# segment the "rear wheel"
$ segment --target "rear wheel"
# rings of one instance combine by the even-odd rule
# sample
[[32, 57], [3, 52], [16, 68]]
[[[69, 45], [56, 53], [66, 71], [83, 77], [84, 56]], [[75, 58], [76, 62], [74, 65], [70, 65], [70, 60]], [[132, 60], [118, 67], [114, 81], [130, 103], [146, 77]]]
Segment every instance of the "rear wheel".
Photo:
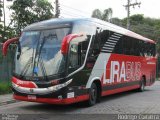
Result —
[[88, 103], [87, 101], [88, 106], [92, 106], [96, 104], [97, 98], [97, 87], [95, 83], [92, 83], [91, 87], [89, 91], [89, 98]]

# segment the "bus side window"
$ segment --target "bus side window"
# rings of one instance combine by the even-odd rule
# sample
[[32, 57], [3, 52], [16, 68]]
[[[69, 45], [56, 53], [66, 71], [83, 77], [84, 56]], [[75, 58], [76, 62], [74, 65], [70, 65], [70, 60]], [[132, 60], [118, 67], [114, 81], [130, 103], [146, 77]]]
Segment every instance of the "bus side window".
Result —
[[139, 40], [138, 43], [139, 41], [139, 48], [140, 56], [144, 57], [144, 52], [143, 41]]
[[123, 48], [124, 50], [123, 45], [123, 40], [124, 39], [120, 38], [115, 46], [113, 53], [119, 54], [123, 54]]
[[123, 41], [123, 54], [128, 55], [128, 44], [127, 46], [128, 40], [127, 42], [126, 36], [124, 36]]
[[88, 56], [86, 65], [87, 65], [88, 68], [93, 68], [94, 65], [100, 53], [100, 37], [98, 32], [95, 33], [97, 34], [92, 37], [92, 41]]
[[156, 45], [154, 44], [152, 44], [152, 56], [155, 57], [156, 53]]
[[81, 65], [83, 65], [86, 55], [89, 43], [90, 37], [91, 36], [87, 35], [87, 40], [82, 42], [81, 44], [80, 42], [81, 46], [80, 48], [82, 48], [78, 51], [80, 51], [79, 56], [81, 61], [80, 62]]
[[86, 55], [88, 47], [89, 41], [91, 36], [89, 35], [88, 34], [86, 39], [82, 38], [78, 38], [70, 43], [69, 53], [68, 58], [69, 73], [70, 73], [76, 70], [81, 67], [84, 63], [84, 62]]
[[[98, 35], [100, 39], [99, 43], [100, 41], [100, 48], [102, 48], [106, 42], [107, 42], [110, 35], [111, 34], [109, 30], [103, 30], [99, 33], [98, 34]], [[97, 36], [97, 35], [96, 34], [96, 36]]]
[[78, 44], [71, 44], [70, 46], [69, 59], [69, 68], [71, 71], [77, 68], [78, 68], [79, 64], [78, 63]]

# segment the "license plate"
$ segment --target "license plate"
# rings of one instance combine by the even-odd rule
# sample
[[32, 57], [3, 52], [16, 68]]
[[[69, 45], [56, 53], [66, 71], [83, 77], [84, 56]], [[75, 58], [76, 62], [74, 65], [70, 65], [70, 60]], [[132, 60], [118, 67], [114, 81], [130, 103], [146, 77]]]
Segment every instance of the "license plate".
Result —
[[36, 100], [36, 96], [34, 95], [28, 95], [28, 99], [32, 100]]

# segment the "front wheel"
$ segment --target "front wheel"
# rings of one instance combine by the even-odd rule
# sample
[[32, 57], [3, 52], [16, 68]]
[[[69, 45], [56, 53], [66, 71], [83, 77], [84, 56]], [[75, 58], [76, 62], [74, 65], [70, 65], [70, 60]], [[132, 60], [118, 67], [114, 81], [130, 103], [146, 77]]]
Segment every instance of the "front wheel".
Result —
[[96, 104], [97, 96], [97, 87], [95, 83], [92, 83], [91, 87], [89, 91], [89, 100], [87, 102], [88, 106], [92, 106]]

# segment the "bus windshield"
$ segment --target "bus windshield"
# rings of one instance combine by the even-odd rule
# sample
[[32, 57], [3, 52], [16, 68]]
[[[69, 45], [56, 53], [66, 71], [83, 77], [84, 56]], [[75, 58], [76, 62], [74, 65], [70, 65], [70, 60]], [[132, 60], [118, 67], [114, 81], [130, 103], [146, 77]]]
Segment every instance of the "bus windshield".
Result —
[[60, 50], [61, 46], [61, 43], [64, 37], [65, 36], [69, 34], [70, 28], [59, 28], [57, 29], [46, 30], [38, 31], [31, 31], [23, 32], [23, 33], [19, 41], [19, 42], [16, 53], [15, 60], [15, 74], [22, 76], [29, 77], [38, 77], [49, 76], [59, 74], [64, 72], [65, 68], [66, 57], [62, 54]]

